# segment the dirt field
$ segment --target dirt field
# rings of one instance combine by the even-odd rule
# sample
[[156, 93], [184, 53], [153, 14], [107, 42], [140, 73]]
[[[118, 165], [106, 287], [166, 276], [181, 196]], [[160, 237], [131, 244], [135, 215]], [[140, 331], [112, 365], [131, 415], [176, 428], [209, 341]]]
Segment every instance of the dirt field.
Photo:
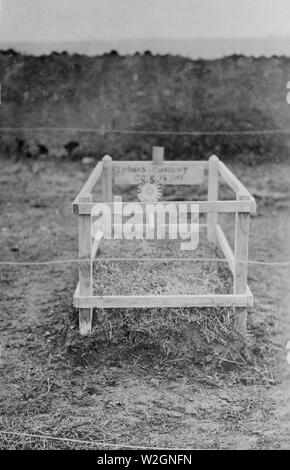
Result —
[[[202, 448], [207, 449], [263, 449], [290, 448], [290, 368], [286, 360], [286, 345], [290, 338], [290, 296], [289, 281], [290, 267], [249, 265], [249, 283], [254, 295], [255, 305], [249, 316], [248, 336], [245, 343], [232, 329], [228, 311], [191, 310], [132, 312], [109, 311], [106, 315], [96, 314], [94, 333], [88, 338], [80, 338], [77, 331], [77, 317], [72, 305], [72, 298], [77, 280], [77, 266], [57, 264], [46, 266], [1, 266], [1, 387], [0, 391], [1, 413], [0, 431], [76, 439], [95, 442], [85, 444], [5, 434], [0, 435], [0, 448], [103, 448], [97, 441], [125, 446]], [[77, 258], [77, 217], [72, 214], [71, 202], [92, 168], [79, 163], [57, 162], [17, 163], [1, 159], [1, 231], [0, 260], [23, 261], [41, 261]], [[270, 164], [245, 168], [236, 164], [231, 167], [257, 198], [258, 211], [251, 221], [250, 260], [290, 261], [290, 190], [290, 166]], [[215, 267], [221, 279], [226, 279], [225, 267]]]

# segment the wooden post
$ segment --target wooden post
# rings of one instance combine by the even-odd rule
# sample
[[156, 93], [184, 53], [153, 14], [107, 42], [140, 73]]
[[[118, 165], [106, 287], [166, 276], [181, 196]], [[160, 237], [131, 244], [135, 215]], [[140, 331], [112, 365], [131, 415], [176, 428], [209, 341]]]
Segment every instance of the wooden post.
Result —
[[[248, 267], [247, 263], [248, 259], [248, 247], [249, 233], [250, 213], [241, 213], [237, 212], [235, 218], [235, 237], [234, 260], [235, 267], [234, 272], [234, 294], [246, 294], [247, 290], [247, 281]], [[235, 321], [236, 329], [243, 334], [246, 334], [247, 324], [247, 307], [235, 307]], [[237, 194], [237, 200], [245, 200], [249, 199], [249, 195]]]
[[113, 198], [112, 191], [112, 159], [109, 155], [105, 155], [102, 160], [103, 162], [103, 167], [102, 184], [102, 188], [103, 202], [111, 202]]
[[[219, 185], [218, 176], [218, 169], [219, 159], [214, 155], [209, 158], [208, 177], [208, 201], [218, 201], [218, 183]], [[218, 216], [217, 212], [209, 212], [207, 216], [207, 233], [208, 241], [213, 243], [217, 243], [216, 231]]]
[[160, 147], [154, 146], [153, 148], [152, 155], [152, 159], [154, 164], [162, 164], [164, 160], [164, 147]]
[[[79, 215], [79, 295], [82, 296], [92, 295], [92, 271], [91, 250], [92, 246], [91, 229], [91, 215]], [[92, 318], [93, 308], [79, 308], [79, 330], [81, 335], [86, 335], [91, 332], [92, 324]], [[82, 196], [80, 202], [92, 202], [92, 195]]]

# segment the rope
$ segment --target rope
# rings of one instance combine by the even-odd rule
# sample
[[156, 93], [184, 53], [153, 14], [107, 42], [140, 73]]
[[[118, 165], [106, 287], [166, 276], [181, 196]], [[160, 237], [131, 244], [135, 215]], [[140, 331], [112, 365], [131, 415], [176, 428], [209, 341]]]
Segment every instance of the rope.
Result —
[[[186, 261], [205, 262], [223, 262], [228, 263], [228, 260], [224, 258], [174, 258], [170, 257], [164, 258], [133, 258], [135, 257], [127, 258], [102, 258], [98, 257], [92, 261], [108, 262], [127, 261], [152, 262], [165, 262], [169, 261], [182, 262]], [[78, 259], [70, 259], [33, 262], [25, 261], [21, 262], [7, 261], [0, 261], [0, 265], [23, 266], [44, 266], [48, 265], [69, 264], [78, 263], [85, 261], [90, 261], [90, 258], [80, 260]], [[237, 260], [238, 263], [243, 263], [255, 265], [272, 266], [290, 266], [290, 260], [284, 261], [277, 261], [269, 262], [271, 261], [248, 260]]]
[[[50, 440], [54, 440], [58, 441], [76, 443], [93, 445], [105, 447], [112, 447], [121, 449], [126, 448], [134, 450], [146, 450], [150, 449], [155, 450], [176, 450], [176, 448], [163, 448], [148, 446], [147, 447], [141, 446], [135, 446], [127, 444], [116, 444], [107, 442], [97, 441], [79, 440], [81, 439], [64, 438], [47, 435], [38, 435], [23, 433], [12, 432], [6, 431], [0, 431], [0, 434], [9, 435], [39, 439]], [[183, 448], [178, 450], [190, 450], [192, 449], [187, 449]]]
[[290, 134], [290, 129], [243, 130], [223, 131], [190, 131], [156, 130], [137, 130], [123, 129], [117, 130], [97, 128], [87, 128], [65, 127], [0, 127], [0, 132], [19, 132], [24, 131], [43, 132], [68, 132], [91, 133], [97, 133], [102, 135], [109, 134], [138, 135], [162, 135], [191, 136], [220, 136], [227, 135], [231, 136], [250, 135], [273, 135]]

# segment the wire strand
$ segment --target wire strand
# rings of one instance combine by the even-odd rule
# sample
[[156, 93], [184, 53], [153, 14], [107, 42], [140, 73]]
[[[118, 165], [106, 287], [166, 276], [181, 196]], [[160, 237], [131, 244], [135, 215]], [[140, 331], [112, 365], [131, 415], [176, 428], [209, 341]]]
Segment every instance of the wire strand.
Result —
[[232, 136], [239, 135], [271, 135], [290, 134], [290, 129], [262, 129], [254, 130], [212, 131], [194, 131], [186, 130], [182, 131], [164, 130], [144, 130], [122, 129], [83, 128], [71, 127], [0, 127], [0, 132], [19, 132], [24, 131], [43, 132], [68, 132], [91, 133], [96, 133], [101, 135], [110, 134], [137, 135], [165, 135], [188, 136], [217, 136], [228, 135]]

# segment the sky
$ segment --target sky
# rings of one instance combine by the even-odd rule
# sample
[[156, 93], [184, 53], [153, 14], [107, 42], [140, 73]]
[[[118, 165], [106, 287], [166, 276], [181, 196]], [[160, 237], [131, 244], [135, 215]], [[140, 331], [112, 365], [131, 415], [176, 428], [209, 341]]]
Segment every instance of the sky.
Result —
[[131, 38], [208, 38], [282, 36], [290, 35], [290, 0], [4, 0], [0, 0], [1, 4], [0, 23], [0, 41], [4, 42], [21, 41], [75, 41], [101, 39], [105, 40]]

